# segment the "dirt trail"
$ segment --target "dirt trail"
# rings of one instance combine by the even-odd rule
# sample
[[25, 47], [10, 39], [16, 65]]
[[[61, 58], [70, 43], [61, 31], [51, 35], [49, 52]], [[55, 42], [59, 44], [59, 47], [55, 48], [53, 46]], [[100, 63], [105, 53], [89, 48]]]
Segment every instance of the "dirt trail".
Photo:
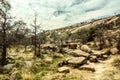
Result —
[[110, 69], [109, 65], [111, 64], [109, 62], [110, 60], [111, 59], [103, 61], [99, 62], [101, 63], [94, 64], [95, 70], [96, 70], [91, 78], [91, 80], [105, 80], [103, 79], [104, 77], [104, 72]]

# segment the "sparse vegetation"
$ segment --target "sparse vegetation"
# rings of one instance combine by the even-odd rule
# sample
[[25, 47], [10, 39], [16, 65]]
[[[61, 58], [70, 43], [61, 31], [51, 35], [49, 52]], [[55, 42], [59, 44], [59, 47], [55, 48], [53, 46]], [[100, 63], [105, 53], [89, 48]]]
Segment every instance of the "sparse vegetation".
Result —
[[[23, 20], [12, 20], [15, 19], [10, 16], [9, 12], [11, 8], [9, 1], [5, 0], [1, 0], [0, 3], [0, 56], [0, 63], [1, 61], [0, 68], [0, 80], [120, 80], [120, 57], [120, 23], [120, 16], [114, 16], [112, 17], [99, 20], [88, 23], [84, 22], [84, 24], [78, 24], [68, 27], [60, 29], [52, 30], [47, 30], [45, 31], [41, 29], [41, 23], [39, 26], [37, 19], [40, 17], [35, 13], [33, 24], [30, 26], [33, 28], [28, 28], [27, 22], [26, 24]], [[57, 13], [59, 12], [58, 10]]]

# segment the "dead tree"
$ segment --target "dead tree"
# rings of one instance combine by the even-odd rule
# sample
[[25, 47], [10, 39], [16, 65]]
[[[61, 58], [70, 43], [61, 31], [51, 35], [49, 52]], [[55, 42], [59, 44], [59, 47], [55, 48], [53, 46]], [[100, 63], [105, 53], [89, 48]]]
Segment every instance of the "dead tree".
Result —
[[34, 19], [33, 24], [30, 25], [33, 27], [33, 34], [34, 38], [33, 42], [34, 48], [34, 57], [38, 57], [38, 53], [37, 49], [38, 51], [37, 46], [38, 42], [37, 35], [40, 29], [40, 25], [37, 24], [37, 18], [38, 16], [36, 12], [34, 15]]

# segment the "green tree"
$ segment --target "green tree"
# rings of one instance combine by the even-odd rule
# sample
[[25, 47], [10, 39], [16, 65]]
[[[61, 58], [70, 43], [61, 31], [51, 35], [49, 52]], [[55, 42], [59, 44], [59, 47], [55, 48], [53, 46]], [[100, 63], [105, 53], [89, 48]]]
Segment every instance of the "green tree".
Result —
[[7, 34], [10, 27], [10, 20], [11, 18], [9, 12], [11, 8], [11, 7], [10, 3], [6, 0], [0, 0], [0, 29], [2, 33], [2, 37], [1, 35], [2, 39], [2, 57], [1, 64], [3, 67], [6, 63], [7, 47]]

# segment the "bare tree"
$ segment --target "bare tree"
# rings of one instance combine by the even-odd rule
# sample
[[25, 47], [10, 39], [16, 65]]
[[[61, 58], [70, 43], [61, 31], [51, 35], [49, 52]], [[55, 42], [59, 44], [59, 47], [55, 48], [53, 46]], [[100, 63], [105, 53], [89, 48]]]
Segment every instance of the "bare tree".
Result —
[[33, 39], [34, 51], [34, 57], [38, 57], [38, 53], [37, 48], [38, 41], [37, 37], [38, 39], [37, 35], [39, 32], [40, 28], [40, 24], [37, 24], [37, 18], [38, 16], [36, 12], [35, 11], [33, 24], [30, 25], [33, 27], [33, 32], [34, 38], [33, 36], [34, 41]]

